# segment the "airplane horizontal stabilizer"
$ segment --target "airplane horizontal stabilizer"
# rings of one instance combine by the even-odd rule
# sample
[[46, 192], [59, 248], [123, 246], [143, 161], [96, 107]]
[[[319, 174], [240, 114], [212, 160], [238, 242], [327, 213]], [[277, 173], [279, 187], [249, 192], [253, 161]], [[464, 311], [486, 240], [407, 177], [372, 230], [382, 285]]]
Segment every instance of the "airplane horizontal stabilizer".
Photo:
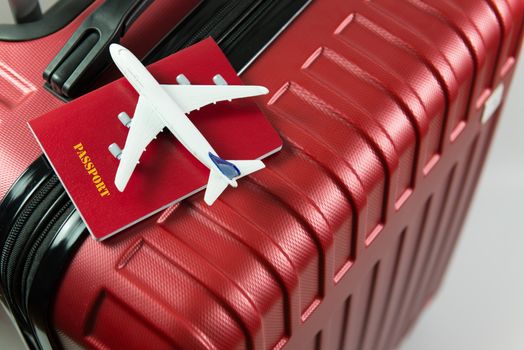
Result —
[[239, 176], [233, 179], [229, 179], [222, 173], [214, 169], [211, 170], [204, 198], [207, 205], [212, 205], [221, 194], [231, 182], [233, 180], [236, 185], [235, 179], [245, 176], [262, 169], [265, 167], [264, 163], [260, 160], [229, 160], [226, 162], [235, 166], [239, 170], [240, 174]]
[[240, 176], [238, 177], [242, 177], [245, 176], [262, 169], [265, 167], [264, 163], [260, 160], [228, 160], [228, 162], [232, 164], [240, 171]]

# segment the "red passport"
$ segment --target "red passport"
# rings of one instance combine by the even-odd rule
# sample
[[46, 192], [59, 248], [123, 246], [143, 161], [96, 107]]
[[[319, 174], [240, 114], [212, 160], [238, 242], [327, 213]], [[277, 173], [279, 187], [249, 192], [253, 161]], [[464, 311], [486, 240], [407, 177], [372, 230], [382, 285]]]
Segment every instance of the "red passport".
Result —
[[[132, 116], [139, 96], [129, 83], [122, 78], [38, 118], [31, 121], [29, 125], [40, 145], [86, 224], [93, 237], [98, 240], [103, 240], [193, 194], [205, 188], [210, 171], [196, 159], [168, 132], [164, 132], [151, 142], [142, 156], [124, 192], [119, 192], [113, 183], [119, 162], [109, 153], [108, 146], [115, 142], [123, 147], [129, 130], [118, 121], [117, 115], [123, 111]], [[260, 159], [276, 152], [282, 148], [282, 140], [251, 98], [209, 105], [188, 115], [191, 120], [202, 133], [221, 157], [225, 159]], [[212, 78], [220, 73], [230, 85], [241, 85], [241, 81], [223, 53], [212, 39], [208, 39], [168, 57], [148, 67], [160, 84], [176, 84], [176, 77], [182, 73], [194, 84], [213, 84]]]

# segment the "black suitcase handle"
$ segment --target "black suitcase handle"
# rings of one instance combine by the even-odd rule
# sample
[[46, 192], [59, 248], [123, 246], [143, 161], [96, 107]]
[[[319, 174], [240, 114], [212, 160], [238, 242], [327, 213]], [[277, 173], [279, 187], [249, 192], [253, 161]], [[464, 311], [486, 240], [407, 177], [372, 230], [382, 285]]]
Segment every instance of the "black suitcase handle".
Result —
[[43, 75], [48, 88], [60, 97], [65, 98], [72, 98], [81, 94], [93, 79], [104, 70], [110, 60], [108, 48], [111, 43], [117, 43], [133, 23], [152, 2], [152, 0], [107, 0], [85, 20], [79, 28], [73, 33], [71, 37], [45, 70]]
[[31, 1], [21, 2], [10, 0], [12, 12], [19, 24], [0, 24], [0, 41], [26, 41], [40, 38], [54, 33], [68, 24], [90, 5], [92, 4], [94, 0], [61, 0], [56, 3], [48, 10], [43, 14], [41, 14], [39, 6], [35, 6], [31, 7]]
[[42, 13], [40, 5], [38, 0], [8, 0], [13, 16], [17, 23], [24, 23], [33, 22], [42, 19]]

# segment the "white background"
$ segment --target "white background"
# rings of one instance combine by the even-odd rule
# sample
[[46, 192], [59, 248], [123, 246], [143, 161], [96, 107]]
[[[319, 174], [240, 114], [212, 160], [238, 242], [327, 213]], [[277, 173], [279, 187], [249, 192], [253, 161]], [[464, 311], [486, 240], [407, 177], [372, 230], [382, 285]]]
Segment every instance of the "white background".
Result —
[[[448, 272], [438, 294], [422, 315], [415, 327], [400, 347], [401, 350], [421, 350], [463, 349], [490, 350], [494, 349], [515, 350], [524, 349], [524, 196], [524, 64], [520, 63], [504, 114], [499, 126], [472, 208]], [[22, 349], [16, 333], [5, 316], [0, 309], [0, 349]], [[7, 1], [0, 0], [0, 24], [10, 21]]]
[[524, 124], [524, 55], [520, 61], [504, 113], [496, 132], [494, 142], [463, 232], [440, 290], [401, 347], [402, 350], [441, 350], [445, 349], [506, 350], [524, 350]]

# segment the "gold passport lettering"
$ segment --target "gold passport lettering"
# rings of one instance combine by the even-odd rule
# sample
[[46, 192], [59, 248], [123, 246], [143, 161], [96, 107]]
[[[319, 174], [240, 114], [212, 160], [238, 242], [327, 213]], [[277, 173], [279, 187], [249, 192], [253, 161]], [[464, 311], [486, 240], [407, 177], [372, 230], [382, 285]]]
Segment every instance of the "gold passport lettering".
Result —
[[81, 161], [84, 167], [87, 172], [91, 177], [92, 181], [96, 187], [101, 197], [106, 197], [110, 195], [109, 189], [108, 189], [103, 181], [90, 157], [87, 154], [82, 143], [78, 143], [78, 144], [74, 146], [77, 155]]

